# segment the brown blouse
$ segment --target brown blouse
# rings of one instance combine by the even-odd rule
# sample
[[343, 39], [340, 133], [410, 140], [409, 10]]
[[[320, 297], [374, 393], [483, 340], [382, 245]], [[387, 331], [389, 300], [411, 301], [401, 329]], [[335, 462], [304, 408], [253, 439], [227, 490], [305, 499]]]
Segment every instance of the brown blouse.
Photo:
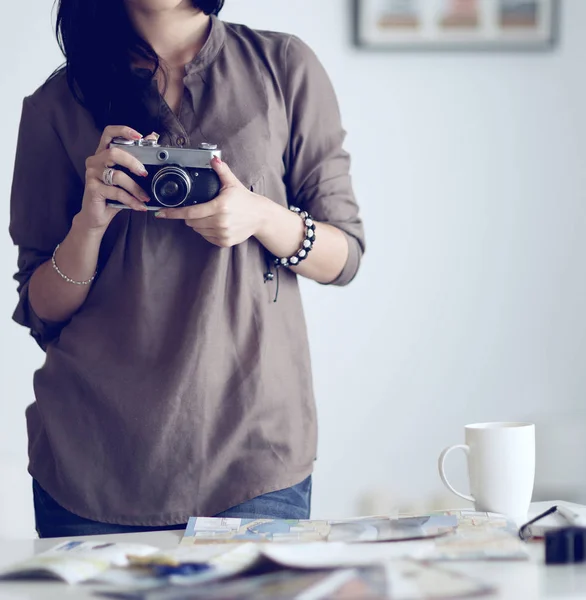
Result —
[[[31, 475], [65, 508], [85, 518], [119, 524], [155, 526], [185, 522], [190, 515], [213, 515], [256, 496], [296, 484], [310, 474], [316, 454], [316, 418], [306, 329], [296, 275], [282, 269], [278, 302], [274, 302], [276, 280], [265, 284], [266, 252], [254, 238], [227, 250], [211, 245], [181, 222], [156, 220], [153, 215], [122, 210], [104, 236], [99, 261], [99, 274], [83, 306], [68, 323], [46, 323], [35, 316], [28, 299], [28, 284], [35, 269], [50, 258], [56, 245], [66, 236], [82, 201], [86, 158], [94, 153], [100, 136], [88, 112], [76, 103], [62, 74], [24, 100], [11, 201], [11, 236], [19, 249], [18, 274], [20, 300], [14, 316], [46, 351], [46, 362], [34, 377], [35, 401], [27, 410]], [[289, 202], [307, 209], [316, 220], [335, 225], [347, 235], [350, 250], [347, 264], [335, 284], [346, 285], [356, 275], [364, 247], [363, 229], [349, 178], [349, 156], [342, 148], [344, 136], [337, 101], [329, 79], [312, 51], [295, 36], [259, 31], [213, 19], [210, 36], [197, 58], [186, 67], [184, 99], [178, 119], [158, 96], [167, 132], [161, 139], [162, 144], [194, 146], [204, 141], [218, 143], [226, 162], [245, 185], [285, 207]]]

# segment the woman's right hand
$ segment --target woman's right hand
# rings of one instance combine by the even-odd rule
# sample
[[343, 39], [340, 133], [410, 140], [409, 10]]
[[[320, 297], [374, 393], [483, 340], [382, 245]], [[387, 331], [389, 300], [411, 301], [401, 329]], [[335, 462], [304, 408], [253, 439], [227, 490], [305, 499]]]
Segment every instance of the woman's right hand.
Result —
[[82, 208], [78, 216], [87, 228], [94, 231], [105, 231], [114, 217], [121, 209], [107, 204], [107, 200], [113, 200], [123, 204], [134, 210], [144, 212], [148, 210], [143, 204], [149, 201], [149, 197], [143, 189], [130, 177], [122, 171], [115, 169], [112, 179], [114, 186], [107, 185], [104, 181], [104, 173], [106, 169], [121, 166], [138, 176], [146, 177], [148, 174], [143, 164], [137, 159], [120, 148], [108, 148], [114, 138], [121, 137], [131, 140], [137, 140], [142, 138], [141, 134], [131, 128], [123, 126], [107, 126], [103, 133], [99, 145], [95, 154], [86, 160], [86, 166], [85, 189], [82, 204]]

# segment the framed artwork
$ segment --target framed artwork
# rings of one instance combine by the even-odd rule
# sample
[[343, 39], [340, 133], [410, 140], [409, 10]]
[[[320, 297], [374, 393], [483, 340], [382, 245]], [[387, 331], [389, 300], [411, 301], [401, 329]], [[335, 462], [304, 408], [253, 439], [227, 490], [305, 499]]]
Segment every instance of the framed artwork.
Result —
[[372, 49], [393, 50], [544, 50], [553, 48], [558, 38], [560, 0], [354, 0], [355, 26], [355, 41], [358, 46]]

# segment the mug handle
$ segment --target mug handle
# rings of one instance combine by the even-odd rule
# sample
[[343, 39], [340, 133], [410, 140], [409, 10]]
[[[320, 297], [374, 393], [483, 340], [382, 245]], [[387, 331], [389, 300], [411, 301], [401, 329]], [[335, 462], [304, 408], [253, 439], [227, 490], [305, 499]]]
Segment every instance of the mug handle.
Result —
[[468, 460], [470, 447], [464, 444], [461, 444], [448, 447], [443, 450], [438, 460], [438, 466], [440, 478], [446, 487], [454, 494], [468, 501], [475, 502], [475, 498], [473, 496], [460, 493], [449, 483], [445, 474], [444, 463], [447, 456], [452, 450], [459, 449], [463, 450], [466, 454]]

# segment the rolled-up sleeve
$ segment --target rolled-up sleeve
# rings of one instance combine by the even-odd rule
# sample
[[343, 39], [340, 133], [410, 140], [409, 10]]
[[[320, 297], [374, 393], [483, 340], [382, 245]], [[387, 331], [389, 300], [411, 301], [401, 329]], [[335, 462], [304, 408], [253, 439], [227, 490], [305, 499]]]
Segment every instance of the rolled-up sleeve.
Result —
[[45, 322], [36, 315], [29, 301], [29, 286], [32, 275], [38, 267], [50, 259], [57, 244], [61, 242], [69, 231], [74, 214], [78, 211], [83, 191], [82, 183], [73, 166], [56, 131], [40, 107], [36, 106], [32, 96], [24, 99], [18, 139], [11, 196], [10, 221], [10, 234], [14, 243], [18, 248], [18, 270], [15, 276], [19, 298], [13, 317], [16, 322], [28, 328], [32, 336], [43, 349], [60, 334], [64, 324]]
[[342, 286], [348, 284], [357, 274], [365, 247], [364, 231], [353, 189], [350, 174], [350, 155], [342, 148], [346, 134], [342, 126], [339, 106], [332, 84], [325, 70], [312, 50], [293, 35], [289, 40], [286, 49], [287, 78], [285, 92], [290, 131], [290, 143], [285, 156], [286, 178], [290, 203], [301, 207], [308, 211], [316, 221], [329, 224], [341, 230], [347, 238], [349, 251], [348, 258], [342, 272], [331, 284]]

